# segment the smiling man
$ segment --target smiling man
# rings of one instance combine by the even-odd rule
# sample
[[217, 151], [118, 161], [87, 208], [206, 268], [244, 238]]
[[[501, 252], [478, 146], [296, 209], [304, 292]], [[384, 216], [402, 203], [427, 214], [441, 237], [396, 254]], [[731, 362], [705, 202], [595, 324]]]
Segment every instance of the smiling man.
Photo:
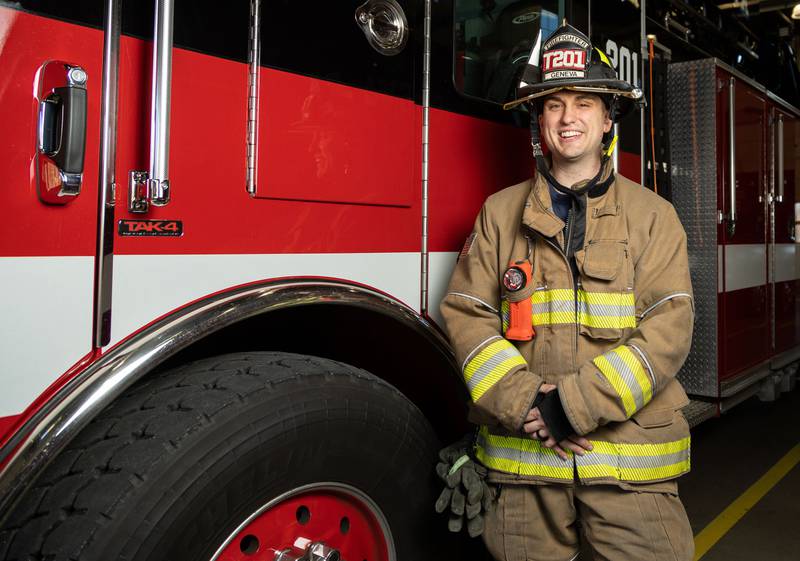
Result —
[[[693, 536], [677, 491], [676, 478], [689, 470], [689, 429], [680, 409], [689, 401], [675, 377], [691, 346], [693, 306], [685, 233], [672, 206], [658, 195], [614, 173], [610, 158], [616, 139], [611, 135], [612, 125], [641, 101], [641, 92], [617, 77], [607, 58], [578, 30], [565, 24], [543, 43], [538, 37], [514, 102], [507, 106], [528, 103], [537, 176], [488, 198], [461, 253], [441, 309], [472, 400], [471, 419], [480, 425], [473, 456], [489, 469], [489, 480], [501, 487], [494, 509], [486, 516], [484, 542], [497, 560], [569, 561], [578, 555], [579, 528], [597, 560], [689, 561], [693, 555]], [[549, 159], [542, 154], [541, 137], [549, 147]]]

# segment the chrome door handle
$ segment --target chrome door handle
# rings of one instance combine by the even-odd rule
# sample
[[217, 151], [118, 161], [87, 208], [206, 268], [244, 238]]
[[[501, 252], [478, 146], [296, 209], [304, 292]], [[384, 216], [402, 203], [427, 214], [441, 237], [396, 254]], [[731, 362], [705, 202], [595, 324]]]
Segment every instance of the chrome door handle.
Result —
[[43, 65], [39, 72], [37, 84], [38, 120], [35, 164], [37, 191], [42, 202], [49, 204], [66, 204], [80, 194], [84, 165], [87, 116], [87, 95], [86, 84], [88, 77], [84, 69], [79, 66], [61, 61], [49, 61]]
[[776, 200], [779, 202], [783, 202], [785, 185], [784, 180], [784, 119], [782, 114], [779, 114], [777, 118], [777, 179], [777, 193]]
[[729, 147], [729, 174], [730, 178], [729, 189], [729, 205], [728, 228], [728, 233], [731, 238], [735, 235], [737, 217], [736, 200], [737, 189], [736, 170], [736, 141], [735, 118], [735, 78], [731, 77], [728, 84], [729, 90], [728, 89], [729, 129], [728, 128], [730, 146]]

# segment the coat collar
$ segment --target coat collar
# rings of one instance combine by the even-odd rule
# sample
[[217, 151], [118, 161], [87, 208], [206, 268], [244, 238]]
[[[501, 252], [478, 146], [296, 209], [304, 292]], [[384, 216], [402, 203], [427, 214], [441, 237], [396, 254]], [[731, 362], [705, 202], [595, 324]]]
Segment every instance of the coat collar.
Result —
[[[543, 175], [538, 173], [530, 180], [531, 188], [525, 204], [522, 219], [523, 224], [549, 238], [553, 237], [564, 228], [565, 224], [553, 212], [549, 187]], [[614, 179], [608, 187], [600, 188], [613, 171], [612, 163], [608, 159], [598, 185], [588, 193], [584, 193], [583, 197], [588, 194], [587, 213], [592, 219], [605, 215], [615, 215], [619, 213], [619, 205], [617, 201], [617, 180], [615, 175]], [[586, 185], [587, 181], [574, 184], [572, 188], [577, 190]]]

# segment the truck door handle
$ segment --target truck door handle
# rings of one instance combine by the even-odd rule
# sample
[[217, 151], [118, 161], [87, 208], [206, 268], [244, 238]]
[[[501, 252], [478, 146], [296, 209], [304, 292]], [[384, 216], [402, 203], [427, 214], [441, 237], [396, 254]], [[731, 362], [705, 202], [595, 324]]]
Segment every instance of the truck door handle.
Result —
[[38, 100], [39, 104], [36, 161], [36, 175], [40, 199], [47, 204], [66, 204], [80, 194], [84, 163], [87, 120], [87, 92], [86, 88], [87, 74], [81, 67], [60, 61], [50, 61], [41, 68], [38, 83]]

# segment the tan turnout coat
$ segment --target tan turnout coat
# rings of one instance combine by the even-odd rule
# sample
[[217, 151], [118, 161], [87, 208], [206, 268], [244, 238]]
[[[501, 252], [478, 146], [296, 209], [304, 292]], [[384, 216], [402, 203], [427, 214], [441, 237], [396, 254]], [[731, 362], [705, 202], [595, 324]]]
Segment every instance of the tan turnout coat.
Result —
[[[540, 175], [487, 198], [453, 273], [441, 311], [473, 402], [471, 419], [481, 425], [476, 445], [476, 457], [492, 470], [492, 479], [506, 482], [613, 483], [628, 488], [660, 481], [663, 488], [689, 469], [689, 429], [680, 410], [689, 400], [675, 377], [689, 351], [693, 324], [693, 303], [685, 234], [672, 205], [654, 193], [618, 175], [603, 194], [588, 193], [584, 243], [575, 253], [579, 277], [576, 287], [563, 248], [563, 223], [552, 211], [548, 185]], [[520, 429], [542, 382], [557, 384], [562, 406], [572, 426], [593, 443], [593, 451], [565, 462]], [[509, 299], [532, 298], [534, 340], [513, 343], [504, 338]], [[532, 283], [520, 292], [506, 294], [501, 279], [510, 262], [527, 258], [533, 263]]]

